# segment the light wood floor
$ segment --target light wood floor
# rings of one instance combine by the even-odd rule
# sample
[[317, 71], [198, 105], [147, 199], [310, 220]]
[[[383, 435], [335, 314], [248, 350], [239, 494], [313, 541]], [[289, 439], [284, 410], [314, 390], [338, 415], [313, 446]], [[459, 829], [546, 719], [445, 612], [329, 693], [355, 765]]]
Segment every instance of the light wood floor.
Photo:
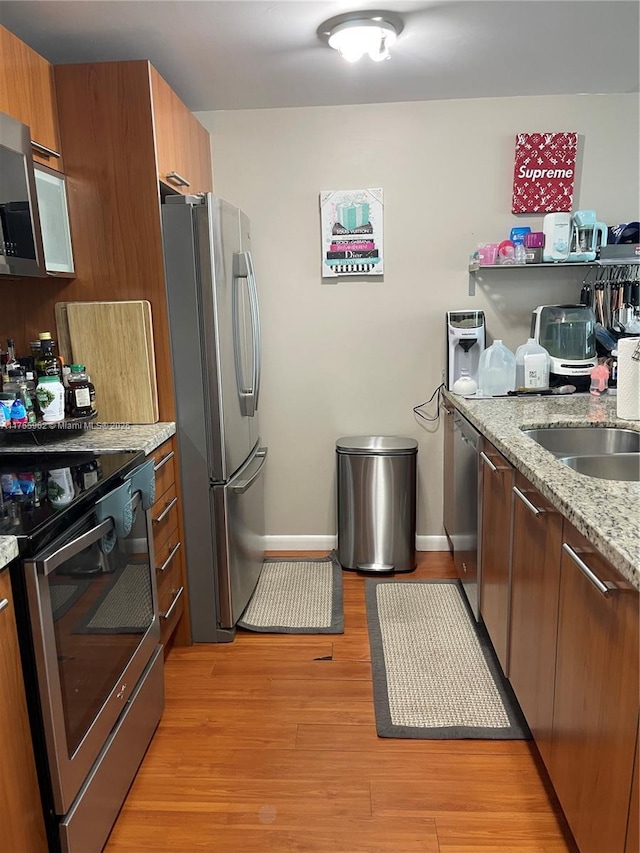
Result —
[[[345, 635], [276, 635], [239, 633], [234, 643], [173, 649], [166, 662], [166, 711], [110, 837], [105, 853], [160, 851], [168, 853], [398, 853], [486, 853], [576, 851], [533, 745], [522, 741], [427, 741], [378, 738], [375, 730], [369, 650], [362, 576], [344, 572]], [[417, 571], [406, 578], [451, 577], [454, 573], [448, 553], [423, 553]]]

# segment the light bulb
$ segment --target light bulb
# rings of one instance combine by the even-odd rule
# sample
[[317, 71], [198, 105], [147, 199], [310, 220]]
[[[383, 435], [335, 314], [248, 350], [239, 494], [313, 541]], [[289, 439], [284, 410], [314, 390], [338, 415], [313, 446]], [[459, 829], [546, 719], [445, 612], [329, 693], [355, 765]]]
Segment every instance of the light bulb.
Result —
[[389, 47], [396, 41], [396, 32], [390, 25], [380, 19], [372, 20], [365, 20], [349, 21], [337, 26], [331, 32], [328, 39], [329, 45], [338, 51], [344, 59], [352, 63], [358, 61], [366, 52], [372, 60], [378, 62], [389, 58]]
[[380, 62], [390, 58], [390, 53], [384, 36], [382, 36], [376, 48], [369, 50], [369, 55], [373, 62]]

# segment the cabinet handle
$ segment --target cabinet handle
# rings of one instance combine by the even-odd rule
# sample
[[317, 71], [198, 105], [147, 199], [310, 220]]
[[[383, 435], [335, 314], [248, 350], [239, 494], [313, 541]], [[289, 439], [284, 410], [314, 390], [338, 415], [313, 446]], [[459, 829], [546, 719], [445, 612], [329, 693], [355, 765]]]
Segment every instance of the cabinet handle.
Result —
[[604, 597], [610, 597], [613, 592], [617, 591], [617, 587], [613, 582], [600, 580], [596, 575], [589, 567], [579, 556], [569, 544], [565, 542], [562, 546], [563, 549], [579, 569]]
[[546, 510], [535, 506], [517, 486], [513, 486], [512, 490], [517, 497], [521, 500], [534, 516], [537, 516], [546, 513]]
[[8, 605], [10, 601], [6, 598], [5, 598], [0, 601], [0, 612], [5, 609]]
[[49, 148], [46, 146], [31, 139], [30, 143], [32, 148], [36, 150], [36, 152], [46, 157], [60, 158], [61, 154], [53, 149]]
[[158, 471], [165, 465], [175, 456], [175, 452], [172, 450], [163, 457], [158, 463], [154, 465], [154, 472]]
[[168, 567], [181, 546], [179, 541], [173, 548], [170, 553], [167, 559], [159, 569], [160, 572], [164, 572]]
[[184, 587], [182, 586], [175, 592], [175, 596], [172, 603], [166, 613], [161, 614], [161, 618], [165, 620], [169, 620], [176, 606], [184, 591]]
[[486, 454], [482, 450], [479, 455], [480, 455], [481, 459], [486, 463], [492, 472], [499, 472], [506, 471], [510, 470], [509, 467], [503, 466], [496, 466]]
[[165, 508], [162, 512], [158, 517], [153, 519], [153, 523], [161, 523], [177, 503], [178, 499], [176, 495], [168, 504], [167, 504]]
[[169, 181], [179, 186], [186, 187], [190, 187], [190, 182], [185, 178], [180, 175], [177, 172], [174, 171], [167, 173], [166, 178]]

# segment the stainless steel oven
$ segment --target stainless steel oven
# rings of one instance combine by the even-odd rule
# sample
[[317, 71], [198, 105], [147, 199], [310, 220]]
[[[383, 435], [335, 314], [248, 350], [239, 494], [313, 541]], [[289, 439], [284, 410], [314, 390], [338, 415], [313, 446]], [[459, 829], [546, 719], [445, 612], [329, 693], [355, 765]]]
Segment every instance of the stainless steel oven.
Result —
[[[119, 470], [114, 459], [102, 456], [97, 463], [101, 473], [107, 468], [111, 473], [98, 479], [92, 463], [69, 464], [57, 454], [47, 454], [45, 470], [30, 462], [30, 471], [17, 470], [18, 481], [31, 497], [31, 508], [19, 507], [24, 524], [28, 514], [44, 514], [45, 520], [21, 542], [22, 558], [11, 578], [23, 604], [20, 631], [33, 726], [40, 749], [36, 749], [51, 847], [69, 853], [91, 853], [101, 851], [163, 711], [163, 669], [150, 512], [151, 496], [133, 488], [127, 473], [138, 471], [140, 459], [122, 454], [125, 465]], [[12, 484], [3, 473], [3, 490]], [[90, 484], [88, 490], [81, 491], [80, 483]]]

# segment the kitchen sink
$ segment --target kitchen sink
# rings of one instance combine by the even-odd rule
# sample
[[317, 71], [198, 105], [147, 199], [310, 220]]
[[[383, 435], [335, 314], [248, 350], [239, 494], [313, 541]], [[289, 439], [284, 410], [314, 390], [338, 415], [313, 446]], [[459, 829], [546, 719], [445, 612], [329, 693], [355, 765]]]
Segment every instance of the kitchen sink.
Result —
[[602, 455], [562, 456], [559, 461], [581, 474], [596, 478], [636, 482], [640, 481], [640, 453], [610, 453]]
[[[522, 432], [558, 457], [607, 457], [611, 455], [640, 453], [640, 432], [623, 428], [571, 427], [547, 427], [534, 429], [526, 429]], [[638, 479], [636, 470], [636, 477], [610, 477], [614, 479]], [[592, 476], [606, 476], [593, 474]]]

